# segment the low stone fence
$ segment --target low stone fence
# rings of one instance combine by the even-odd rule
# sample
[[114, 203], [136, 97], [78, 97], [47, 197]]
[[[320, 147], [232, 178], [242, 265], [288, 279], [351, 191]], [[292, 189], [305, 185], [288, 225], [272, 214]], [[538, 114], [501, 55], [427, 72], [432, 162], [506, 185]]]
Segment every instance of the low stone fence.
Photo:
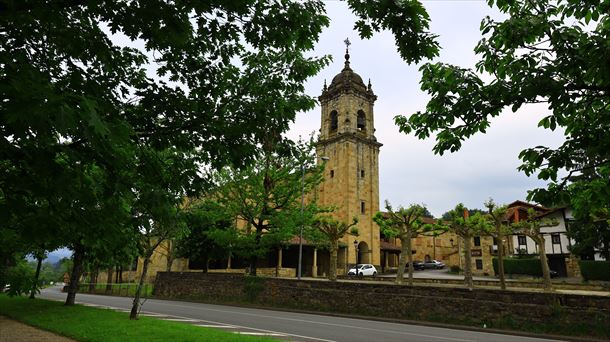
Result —
[[[556, 280], [551, 283], [554, 289], [568, 290], [593, 291], [610, 291], [610, 282], [592, 281], [585, 283], [577, 283], [561, 282]], [[533, 289], [537, 288], [541, 289], [545, 287], [542, 281], [533, 279], [523, 280], [507, 279], [506, 283], [508, 288], [529, 288]], [[413, 278], [414, 283], [425, 284], [440, 284], [463, 285], [465, 280], [461, 279], [441, 279]], [[500, 287], [499, 280], [473, 280], [474, 286], [495, 287]], [[394, 282], [396, 278], [390, 277], [379, 277], [375, 278], [366, 278], [366, 280], [373, 280], [383, 282]], [[340, 276], [339, 279], [349, 280], [353, 280], [354, 277]], [[406, 281], [406, 273], [405, 275], [405, 283]]]
[[212, 303], [252, 303], [262, 306], [370, 316], [407, 320], [418, 320], [512, 329], [603, 337], [610, 337], [610, 297], [481, 289], [474, 289], [421, 286], [401, 286], [390, 283], [364, 283], [340, 281], [334, 282], [323, 280], [304, 280], [256, 277], [225, 274], [178, 273], [158, 273], [153, 295], [158, 298], [195, 300]]

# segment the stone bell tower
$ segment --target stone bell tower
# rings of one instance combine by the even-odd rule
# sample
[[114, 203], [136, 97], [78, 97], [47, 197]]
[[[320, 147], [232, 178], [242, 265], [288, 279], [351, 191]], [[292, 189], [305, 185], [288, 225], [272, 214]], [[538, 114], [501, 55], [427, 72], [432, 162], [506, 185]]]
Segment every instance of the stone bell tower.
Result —
[[[354, 216], [359, 219], [358, 228], [359, 236], [346, 235], [341, 242], [348, 247], [341, 249], [338, 257], [339, 265], [345, 267], [345, 263], [369, 263], [380, 266], [380, 242], [379, 226], [371, 219], [379, 210], [379, 187], [378, 164], [379, 149], [383, 145], [378, 142], [374, 134], [374, 103], [378, 97], [373, 93], [370, 80], [367, 87], [360, 76], [350, 68], [349, 40], [346, 40], [345, 66], [342, 71], [333, 78], [329, 86], [325, 84], [319, 100], [321, 104], [321, 123], [320, 136], [316, 146], [317, 156], [329, 158], [326, 164], [325, 179], [319, 189], [319, 202], [323, 205], [334, 205], [336, 209], [333, 215], [342, 222], [350, 222]], [[356, 239], [358, 243], [356, 250], [354, 242]]]

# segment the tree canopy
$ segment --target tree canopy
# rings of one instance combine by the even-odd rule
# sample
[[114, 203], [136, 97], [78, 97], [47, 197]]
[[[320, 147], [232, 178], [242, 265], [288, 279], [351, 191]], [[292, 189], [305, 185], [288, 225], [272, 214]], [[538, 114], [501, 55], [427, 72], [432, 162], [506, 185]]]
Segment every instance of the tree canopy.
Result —
[[[601, 0], [589, 1], [546, 0], [528, 1], [488, 0], [488, 4], [498, 9], [508, 17], [499, 21], [486, 17], [481, 23], [482, 38], [474, 50], [481, 58], [474, 70], [441, 63], [427, 63], [422, 66], [421, 88], [432, 96], [425, 109], [408, 117], [399, 115], [394, 119], [403, 133], [413, 133], [422, 140], [436, 134], [435, 154], [458, 151], [463, 141], [478, 133], [485, 133], [491, 124], [491, 120], [510, 109], [514, 112], [526, 104], [545, 103], [550, 113], [539, 122], [539, 126], [551, 130], [563, 130], [566, 139], [559, 147], [537, 146], [523, 150], [518, 157], [523, 161], [519, 169], [528, 175], [537, 174], [538, 178], [549, 182], [547, 188], [533, 189], [528, 198], [547, 205], [571, 204], [578, 213], [608, 218], [608, 204], [610, 200], [610, 78], [610, 2]], [[593, 178], [586, 180], [580, 178], [586, 172]]]

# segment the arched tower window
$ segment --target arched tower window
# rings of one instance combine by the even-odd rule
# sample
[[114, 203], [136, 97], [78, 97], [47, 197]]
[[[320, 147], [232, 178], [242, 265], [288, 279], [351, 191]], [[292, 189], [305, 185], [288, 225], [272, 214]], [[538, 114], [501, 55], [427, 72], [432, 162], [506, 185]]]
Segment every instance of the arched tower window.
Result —
[[365, 113], [361, 110], [359, 110], [357, 114], [358, 114], [357, 119], [357, 129], [360, 130], [365, 130], [366, 128], [366, 117]]
[[338, 115], [337, 111], [333, 110], [330, 114], [330, 131], [336, 131], [338, 128]]

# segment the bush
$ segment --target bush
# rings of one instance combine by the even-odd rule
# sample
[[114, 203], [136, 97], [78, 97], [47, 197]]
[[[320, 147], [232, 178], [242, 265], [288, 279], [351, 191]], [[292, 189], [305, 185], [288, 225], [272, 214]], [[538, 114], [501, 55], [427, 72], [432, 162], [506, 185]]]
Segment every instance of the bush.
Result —
[[[504, 274], [517, 274], [537, 276], [539, 277], [542, 276], [542, 270], [541, 263], [539, 259], [521, 259], [506, 258], [504, 261]], [[498, 261], [495, 257], [492, 261], [495, 274], [498, 274]]]
[[[34, 272], [25, 260], [22, 260], [15, 266], [8, 269], [7, 276], [7, 282], [11, 288], [7, 291], [10, 296], [16, 296], [29, 293], [31, 291], [34, 284]], [[38, 292], [38, 286], [36, 290]]]
[[610, 281], [610, 261], [600, 261], [580, 260], [579, 263], [582, 276], [584, 280], [595, 280]]
[[461, 270], [459, 266], [455, 265], [451, 266], [450, 267], [450, 273], [452, 273], [459, 274]]

